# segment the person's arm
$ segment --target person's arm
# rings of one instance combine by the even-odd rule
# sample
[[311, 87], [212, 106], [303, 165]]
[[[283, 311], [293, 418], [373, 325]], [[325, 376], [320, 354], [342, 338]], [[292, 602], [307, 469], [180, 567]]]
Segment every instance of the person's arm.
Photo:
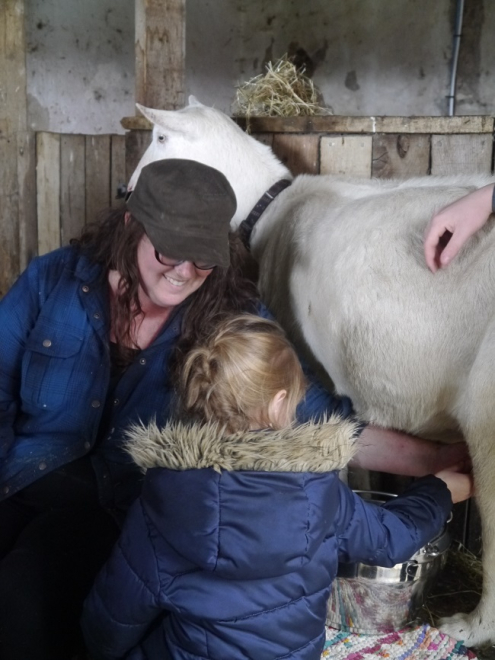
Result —
[[31, 266], [20, 277], [3, 298], [0, 302], [0, 341], [1, 351], [0, 388], [0, 459], [5, 457], [15, 440], [14, 423], [18, 412], [20, 400], [21, 366], [27, 337], [40, 311], [40, 304], [39, 300], [40, 286], [37, 269]]
[[[425, 230], [424, 247], [425, 259], [430, 270], [434, 273], [440, 268], [447, 266], [455, 257], [461, 248], [471, 236], [483, 226], [491, 213], [495, 211], [495, 184], [490, 184], [467, 195], [442, 209], [433, 216]], [[445, 243], [445, 232], [451, 238]]]
[[339, 498], [341, 505], [335, 523], [339, 553], [339, 562], [363, 562], [367, 564], [389, 567], [405, 561], [439, 533], [446, 522], [452, 508], [452, 496], [445, 482], [431, 475], [417, 480], [401, 495], [390, 500], [381, 506], [366, 501], [343, 484], [339, 484]]
[[363, 430], [357, 440], [358, 450], [354, 458], [351, 462], [351, 466], [406, 476], [419, 477], [436, 473], [442, 470], [463, 464], [466, 471], [470, 469], [470, 461], [467, 446], [464, 442], [457, 442], [449, 444], [426, 440], [401, 432], [368, 425]]
[[115, 660], [123, 657], [143, 640], [151, 624], [159, 617], [165, 613], [160, 601], [160, 578], [157, 571], [157, 562], [141, 503], [139, 498], [130, 509], [120, 538], [109, 559], [100, 572], [84, 604], [81, 626], [86, 645], [93, 660]]

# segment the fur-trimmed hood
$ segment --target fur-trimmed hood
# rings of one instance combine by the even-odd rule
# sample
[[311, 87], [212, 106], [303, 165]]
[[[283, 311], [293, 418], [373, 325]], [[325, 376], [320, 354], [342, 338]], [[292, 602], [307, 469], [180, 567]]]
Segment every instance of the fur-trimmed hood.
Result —
[[146, 517], [154, 530], [172, 548], [191, 563], [191, 569], [197, 567], [228, 579], [256, 579], [285, 574], [310, 560], [329, 532], [339, 505], [339, 478], [336, 470], [344, 467], [353, 455], [357, 424], [337, 418], [332, 418], [321, 424], [307, 424], [283, 431], [260, 431], [226, 435], [214, 424], [204, 426], [175, 423], [160, 429], [155, 425], [134, 427], [129, 433], [128, 450], [136, 462], [147, 472], [140, 501]]
[[212, 468], [219, 472], [223, 470], [234, 471], [245, 470], [279, 472], [328, 472], [345, 467], [355, 452], [355, 442], [358, 426], [356, 422], [334, 416], [318, 424], [310, 422], [293, 428], [276, 431], [264, 430], [226, 434], [222, 427], [214, 423], [203, 425], [178, 422], [169, 424], [162, 428], [153, 423], [146, 425], [134, 425], [127, 433], [127, 450], [138, 465], [145, 470], [158, 467], [177, 470]]

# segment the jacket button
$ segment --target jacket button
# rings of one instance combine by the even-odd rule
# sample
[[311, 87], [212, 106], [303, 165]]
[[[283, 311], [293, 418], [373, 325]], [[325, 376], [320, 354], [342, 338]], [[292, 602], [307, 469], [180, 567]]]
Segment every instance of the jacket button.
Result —
[[121, 401], [117, 398], [115, 398], [113, 404], [114, 402], [114, 406], [118, 406], [120, 402]]
[[91, 443], [87, 441], [84, 444], [84, 449], [89, 450], [91, 447]]
[[42, 471], [46, 469], [47, 467], [47, 465], [45, 461], [41, 461], [43, 462], [40, 462], [38, 468]]
[[82, 286], [82, 291], [86, 293], [89, 292], [89, 286], [85, 285]]
[[52, 344], [51, 340], [48, 339], [44, 339], [46, 340], [43, 340], [42, 345], [47, 348], [51, 346]]
[[99, 408], [100, 406], [101, 405], [99, 400], [93, 400], [91, 404], [92, 407], [95, 408]]
[[96, 319], [100, 319], [100, 314], [98, 313], [94, 313], [93, 318]]
[[145, 358], [141, 358], [139, 361], [141, 365], [145, 365], [146, 364], [146, 360]]
[[8, 494], [10, 490], [10, 487], [9, 486], [5, 486], [3, 489], [3, 493], [6, 494]]

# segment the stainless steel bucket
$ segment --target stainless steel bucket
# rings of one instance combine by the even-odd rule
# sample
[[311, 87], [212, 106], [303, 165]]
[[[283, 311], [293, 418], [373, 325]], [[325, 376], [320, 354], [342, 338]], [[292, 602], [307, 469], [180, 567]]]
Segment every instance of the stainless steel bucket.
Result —
[[[400, 630], [409, 623], [413, 622], [436, 576], [445, 563], [447, 550], [451, 544], [447, 524], [442, 532], [417, 552], [407, 561], [390, 568], [379, 567], [362, 564], [339, 564], [337, 577], [334, 582], [328, 604], [327, 625], [348, 632], [378, 634]], [[361, 497], [378, 505], [396, 497], [396, 495], [374, 491], [356, 491]]]

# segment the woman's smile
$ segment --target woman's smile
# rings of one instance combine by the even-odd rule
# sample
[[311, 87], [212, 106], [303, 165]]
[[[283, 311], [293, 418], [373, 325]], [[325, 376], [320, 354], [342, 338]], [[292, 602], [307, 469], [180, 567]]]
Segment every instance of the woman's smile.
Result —
[[137, 251], [137, 260], [139, 269], [141, 289], [141, 302], [144, 309], [150, 305], [161, 308], [170, 308], [180, 304], [195, 291], [200, 288], [212, 271], [197, 269], [192, 262], [186, 261], [181, 262], [174, 266], [166, 266], [156, 260], [154, 247], [148, 237], [144, 235], [139, 243]]

